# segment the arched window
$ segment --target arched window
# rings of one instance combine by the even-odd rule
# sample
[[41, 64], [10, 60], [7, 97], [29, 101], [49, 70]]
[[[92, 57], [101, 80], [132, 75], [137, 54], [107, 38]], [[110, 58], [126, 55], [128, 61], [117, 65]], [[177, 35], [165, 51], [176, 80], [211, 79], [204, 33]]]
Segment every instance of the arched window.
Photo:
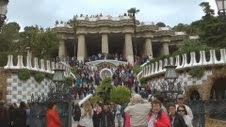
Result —
[[190, 100], [200, 100], [200, 95], [198, 91], [197, 90], [193, 90], [190, 95]]

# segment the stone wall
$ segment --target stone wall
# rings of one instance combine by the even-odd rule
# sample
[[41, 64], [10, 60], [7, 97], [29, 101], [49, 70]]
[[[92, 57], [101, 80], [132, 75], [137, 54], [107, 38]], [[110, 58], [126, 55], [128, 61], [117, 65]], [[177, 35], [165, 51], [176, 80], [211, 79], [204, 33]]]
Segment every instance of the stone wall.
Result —
[[2, 100], [2, 99], [6, 101], [5, 99], [6, 97], [7, 91], [6, 87], [7, 89], [7, 84], [6, 80], [7, 82], [7, 77], [11, 76], [10, 75], [9, 71], [2, 69], [0, 69], [0, 100]]
[[206, 121], [205, 123], [205, 127], [225, 127], [226, 125], [226, 121], [218, 120], [216, 119], [206, 118], [205, 122]]

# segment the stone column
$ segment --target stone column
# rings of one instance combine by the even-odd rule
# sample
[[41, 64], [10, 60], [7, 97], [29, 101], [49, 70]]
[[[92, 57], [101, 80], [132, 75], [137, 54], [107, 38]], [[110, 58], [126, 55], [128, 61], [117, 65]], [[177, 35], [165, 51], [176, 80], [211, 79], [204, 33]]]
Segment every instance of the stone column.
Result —
[[62, 38], [61, 40], [60, 38], [59, 45], [58, 55], [61, 61], [62, 60], [66, 57], [65, 54], [66, 56], [65, 52], [66, 48], [65, 47], [65, 42]]
[[125, 57], [126, 57], [128, 62], [133, 65], [134, 63], [133, 49], [132, 40], [132, 34], [130, 33], [125, 33], [125, 46], [124, 44]]
[[169, 55], [169, 46], [168, 42], [163, 42], [162, 45], [162, 52], [163, 54], [161, 55]]
[[108, 39], [108, 34], [104, 33], [101, 35], [102, 39], [102, 46], [101, 44], [102, 48], [102, 53], [104, 53], [108, 54], [109, 52]]
[[85, 35], [84, 34], [80, 34], [78, 35], [78, 39], [77, 54], [77, 60], [80, 61], [84, 61], [85, 56], [86, 52], [85, 37]]
[[153, 57], [153, 52], [152, 45], [151, 38], [146, 38], [145, 41], [145, 46], [144, 44], [145, 48], [144, 46], [145, 50], [145, 53], [143, 54], [147, 55], [151, 60]]

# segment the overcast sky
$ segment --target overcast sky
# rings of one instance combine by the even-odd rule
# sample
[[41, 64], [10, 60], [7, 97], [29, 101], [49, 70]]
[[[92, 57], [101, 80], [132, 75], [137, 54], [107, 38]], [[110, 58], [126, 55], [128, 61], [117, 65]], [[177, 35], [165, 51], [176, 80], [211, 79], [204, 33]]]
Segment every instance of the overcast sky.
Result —
[[216, 9], [215, 0], [10, 0], [8, 7], [8, 12], [7, 16], [8, 18], [8, 22], [14, 21], [19, 23], [21, 27], [33, 25], [37, 24], [39, 26], [46, 27], [50, 27], [54, 26], [56, 20], [61, 20], [66, 21], [76, 15], [84, 14], [85, 15], [95, 15], [101, 13], [104, 15], [108, 15], [117, 16], [126, 12], [130, 7], [135, 7], [141, 10], [137, 15], [137, 19], [141, 21], [148, 22], [152, 22], [156, 23], [160, 21], [165, 23], [167, 25], [173, 26], [179, 23], [190, 23], [193, 21], [200, 19], [203, 14], [202, 10], [199, 6], [200, 3], [204, 1], [208, 1], [213, 9]]

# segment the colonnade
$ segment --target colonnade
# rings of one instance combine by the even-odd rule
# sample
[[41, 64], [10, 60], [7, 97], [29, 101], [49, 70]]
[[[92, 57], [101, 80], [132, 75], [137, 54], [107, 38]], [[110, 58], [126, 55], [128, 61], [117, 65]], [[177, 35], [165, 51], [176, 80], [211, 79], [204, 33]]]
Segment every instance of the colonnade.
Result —
[[[134, 63], [134, 58], [133, 45], [132, 41], [133, 33], [121, 33], [124, 34], [124, 44], [120, 45], [120, 47], [123, 46], [123, 54], [126, 59], [127, 57], [128, 62], [132, 64]], [[78, 42], [77, 45], [77, 60], [82, 61], [83, 61], [86, 56], [87, 58], [87, 50], [90, 50], [86, 48], [86, 34], [80, 34], [82, 33], [78, 34], [77, 35]], [[105, 53], [108, 54], [109, 52], [109, 48], [112, 48], [110, 47], [109, 46], [109, 33], [100, 33], [101, 35], [101, 53]], [[153, 57], [153, 50], [152, 37], [146, 37], [145, 39], [143, 51], [144, 51], [144, 55], [151, 56], [149, 57]], [[67, 53], [66, 52], [65, 42], [62, 38], [59, 43], [59, 48], [58, 55], [60, 59], [66, 57]], [[169, 53], [169, 44], [168, 44], [170, 40], [167, 40], [165, 39], [160, 42], [162, 46], [161, 50], [161, 54], [164, 55], [168, 55]], [[95, 48], [94, 46], [93, 48]]]

